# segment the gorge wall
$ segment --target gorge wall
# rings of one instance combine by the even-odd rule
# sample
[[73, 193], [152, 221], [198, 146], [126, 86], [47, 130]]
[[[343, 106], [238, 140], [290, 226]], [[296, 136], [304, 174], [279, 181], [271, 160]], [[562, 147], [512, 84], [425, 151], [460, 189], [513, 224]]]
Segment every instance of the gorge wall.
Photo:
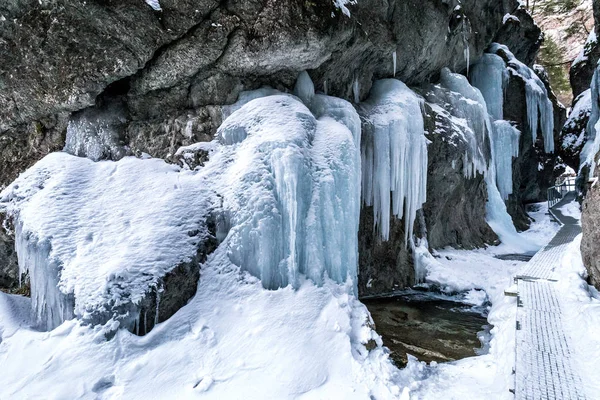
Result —
[[[522, 62], [531, 67], [541, 42], [540, 32], [526, 12], [520, 9], [516, 0], [429, 0], [425, 1], [393, 0], [383, 3], [372, 0], [361, 0], [348, 6], [350, 17], [330, 1], [311, 2], [288, 0], [213, 1], [161, 0], [162, 11], [155, 11], [141, 0], [110, 1], [52, 1], [14, 0], [0, 6], [0, 56], [4, 61], [0, 68], [0, 189], [10, 183], [23, 171], [50, 152], [66, 148], [69, 152], [96, 160], [148, 155], [176, 163], [181, 161], [175, 153], [180, 147], [211, 140], [241, 92], [269, 86], [282, 92], [291, 92], [300, 73], [307, 70], [318, 91], [357, 103], [367, 99], [374, 80], [395, 77], [412, 87], [425, 98], [423, 108], [428, 145], [427, 176], [427, 200], [415, 223], [414, 233], [428, 238], [431, 249], [444, 247], [473, 248], [495, 243], [499, 239], [486, 222], [487, 185], [482, 174], [465, 175], [461, 157], [468, 144], [456, 138], [457, 126], [429, 94], [445, 67], [462, 74], [480, 58], [492, 41], [506, 44]], [[361, 295], [380, 294], [415, 283], [414, 253], [405, 242], [405, 222], [392, 218], [389, 241], [381, 240], [375, 233], [372, 208], [363, 206], [360, 217], [358, 290]], [[555, 157], [544, 154], [540, 134], [536, 143], [526, 131], [526, 97], [522, 82], [511, 78], [505, 97], [506, 119], [513, 121], [522, 132], [519, 156], [513, 164], [513, 194], [507, 204], [518, 229], [528, 227], [524, 204], [545, 199], [545, 190], [556, 176]], [[0, 234], [0, 287], [12, 289], [17, 285], [17, 263], [10, 229]], [[93, 142], [94, 153], [83, 143], [69, 141], [69, 129], [85, 133], [86, 143]], [[555, 102], [555, 127], [561, 127], [565, 112]], [[489, 143], [482, 145], [489, 161]], [[146, 307], [152, 309], [156, 304], [149, 300]], [[194, 154], [200, 164], [202, 155]], [[506, 14], [517, 16], [506, 20]]]

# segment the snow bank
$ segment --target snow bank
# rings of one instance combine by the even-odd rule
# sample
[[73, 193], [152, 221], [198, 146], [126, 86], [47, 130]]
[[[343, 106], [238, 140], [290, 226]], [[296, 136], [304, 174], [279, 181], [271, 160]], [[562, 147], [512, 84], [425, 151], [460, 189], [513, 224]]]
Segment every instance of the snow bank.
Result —
[[366, 206], [373, 206], [375, 229], [384, 240], [388, 240], [390, 216], [405, 220], [405, 242], [412, 238], [413, 228], [417, 212], [426, 200], [427, 170], [428, 159], [423, 117], [421, 109], [421, 99], [403, 83], [394, 79], [375, 81], [368, 99], [361, 105], [360, 112], [364, 121], [364, 129], [361, 149], [362, 159], [362, 199]]
[[[0, 293], [0, 331], [4, 331], [0, 345], [0, 362], [4, 369], [0, 377], [0, 397], [15, 398], [86, 398], [116, 398], [125, 396], [130, 399], [168, 398], [240, 399], [251, 397], [264, 399], [331, 398], [356, 399], [397, 399], [408, 380], [391, 364], [378, 336], [369, 328], [370, 318], [367, 309], [350, 294], [351, 288], [328, 282], [321, 288], [307, 281], [296, 291], [290, 287], [274, 291], [264, 290], [258, 279], [241, 281], [237, 271], [207, 268], [199, 285], [197, 296], [169, 320], [160, 324], [146, 336], [139, 337], [122, 330], [109, 342], [94, 329], [70, 321], [48, 334], [23, 328], [9, 335], [10, 326], [5, 325], [7, 316], [14, 315], [12, 309], [5, 307], [7, 295]], [[211, 264], [227, 263], [226, 257], [219, 260], [212, 258]], [[369, 352], [365, 346], [370, 340], [375, 348]]]
[[54, 328], [74, 314], [92, 322], [98, 315], [106, 312], [105, 306], [116, 309], [130, 303], [139, 303], [149, 289], [156, 286], [159, 280], [179, 264], [194, 257], [200, 243], [209, 236], [205, 221], [209, 210], [208, 193], [202, 176], [183, 171], [158, 159], [142, 160], [130, 157], [118, 162], [96, 162], [62, 153], [52, 153], [23, 174], [0, 194], [0, 211], [5, 211], [16, 220], [17, 248], [21, 273], [29, 272], [34, 307], [40, 327]]

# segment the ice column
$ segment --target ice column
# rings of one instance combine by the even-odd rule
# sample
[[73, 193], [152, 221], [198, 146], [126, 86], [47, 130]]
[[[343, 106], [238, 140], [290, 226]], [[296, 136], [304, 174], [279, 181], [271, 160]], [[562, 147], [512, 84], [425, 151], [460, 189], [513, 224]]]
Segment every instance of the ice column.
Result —
[[519, 146], [520, 132], [507, 121], [502, 120], [494, 121], [494, 127], [492, 131], [495, 161], [497, 186], [503, 200], [507, 200], [509, 195], [513, 193], [512, 166], [513, 158], [518, 157], [519, 151]]
[[484, 98], [490, 115], [496, 120], [503, 120], [503, 114], [504, 92], [508, 79], [508, 74], [504, 60], [499, 55], [486, 53], [482, 57], [478, 63], [473, 66], [470, 74], [470, 78], [472, 85], [480, 90]]

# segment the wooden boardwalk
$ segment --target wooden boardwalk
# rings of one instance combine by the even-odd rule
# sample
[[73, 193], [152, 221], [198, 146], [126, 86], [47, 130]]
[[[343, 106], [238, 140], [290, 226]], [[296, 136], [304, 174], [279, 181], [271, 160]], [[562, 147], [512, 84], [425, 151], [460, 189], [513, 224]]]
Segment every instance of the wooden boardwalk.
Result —
[[574, 193], [568, 193], [564, 199], [552, 208], [552, 212], [562, 225], [555, 237], [535, 255], [516, 278], [518, 289], [516, 335], [515, 397], [519, 400], [558, 399], [556, 400], [587, 399], [583, 392], [581, 378], [573, 367], [571, 341], [563, 326], [561, 299], [556, 290], [558, 277], [555, 269], [560, 268], [562, 257], [567, 247], [581, 231], [579, 221], [574, 218], [564, 215], [557, 209], [574, 200]]

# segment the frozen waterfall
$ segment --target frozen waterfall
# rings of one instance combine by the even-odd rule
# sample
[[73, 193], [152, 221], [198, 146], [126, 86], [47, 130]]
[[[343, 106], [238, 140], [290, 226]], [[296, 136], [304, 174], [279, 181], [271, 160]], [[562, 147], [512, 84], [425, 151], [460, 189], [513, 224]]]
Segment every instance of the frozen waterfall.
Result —
[[106, 325], [109, 329], [139, 327], [142, 322], [139, 306], [146, 296], [160, 293], [162, 278], [183, 262], [193, 261], [204, 241], [211, 237], [208, 218], [218, 221], [216, 235], [223, 241], [207, 262], [206, 268], [235, 270], [234, 265], [260, 279], [264, 287], [271, 289], [288, 286], [298, 287], [307, 278], [320, 285], [328, 278], [356, 289], [360, 200], [360, 147], [361, 121], [353, 106], [347, 101], [314, 93], [309, 75], [302, 75], [297, 84], [297, 97], [268, 89], [241, 94], [239, 102], [225, 111], [230, 114], [219, 129], [217, 139], [203, 146], [211, 152], [209, 162], [194, 170], [183, 170], [162, 160], [126, 157], [118, 161], [94, 161], [60, 152], [48, 155], [0, 193], [0, 212], [5, 212], [15, 221], [19, 262], [23, 272], [29, 272], [34, 313], [41, 329], [50, 329], [75, 316], [86, 322]]
[[360, 208], [360, 118], [350, 103], [340, 99], [314, 93], [314, 88], [307, 74], [301, 74], [295, 92], [306, 104], [294, 96], [279, 94], [255, 98], [242, 106], [229, 116], [219, 129], [217, 150], [205, 168], [210, 172], [211, 180], [223, 198], [223, 211], [231, 228], [223, 244], [232, 263], [260, 278], [264, 287], [273, 289], [290, 285], [298, 287], [304, 275], [320, 285], [326, 277], [342, 283], [350, 279], [356, 284], [358, 247], [357, 237]]
[[[524, 82], [526, 95], [528, 128], [535, 144], [540, 129], [544, 140], [544, 148], [547, 153], [554, 152], [554, 113], [552, 104], [548, 97], [547, 89], [544, 84], [534, 71], [517, 59], [506, 46], [495, 43], [490, 46], [490, 51], [495, 54], [485, 55], [479, 63], [474, 66], [471, 75], [472, 84], [480, 89], [488, 105], [488, 109], [493, 118], [497, 120], [504, 119], [501, 105], [507, 78], [506, 71], [513, 75], [518, 77]], [[496, 54], [502, 55], [507, 58], [506, 63], [500, 62], [501, 58]]]
[[[488, 194], [488, 202], [486, 206], [486, 220], [503, 242], [513, 242], [518, 236], [511, 218], [508, 213], [499, 187], [512, 190], [512, 157], [518, 149], [518, 132], [507, 122], [492, 123], [484, 97], [478, 89], [472, 86], [463, 75], [452, 73], [446, 69], [442, 71], [441, 85], [455, 93], [447, 98], [451, 105], [453, 115], [466, 124], [465, 130], [465, 136], [476, 132], [476, 144], [480, 149], [490, 145], [491, 162], [486, 166], [485, 177]], [[498, 164], [502, 167], [502, 171], [497, 171]], [[501, 180], [497, 180], [497, 175], [501, 175]], [[502, 135], [500, 140], [495, 140]]]
[[405, 220], [405, 244], [411, 238], [416, 214], [426, 200], [427, 168], [428, 163], [427, 148], [427, 140], [424, 134], [424, 123], [421, 108], [421, 99], [403, 83], [394, 79], [376, 81], [371, 90], [369, 98], [361, 105], [361, 112], [365, 122], [361, 149], [362, 161], [362, 196], [364, 204], [373, 207], [375, 224], [374, 228], [385, 241], [389, 238], [390, 219], [392, 215]]

